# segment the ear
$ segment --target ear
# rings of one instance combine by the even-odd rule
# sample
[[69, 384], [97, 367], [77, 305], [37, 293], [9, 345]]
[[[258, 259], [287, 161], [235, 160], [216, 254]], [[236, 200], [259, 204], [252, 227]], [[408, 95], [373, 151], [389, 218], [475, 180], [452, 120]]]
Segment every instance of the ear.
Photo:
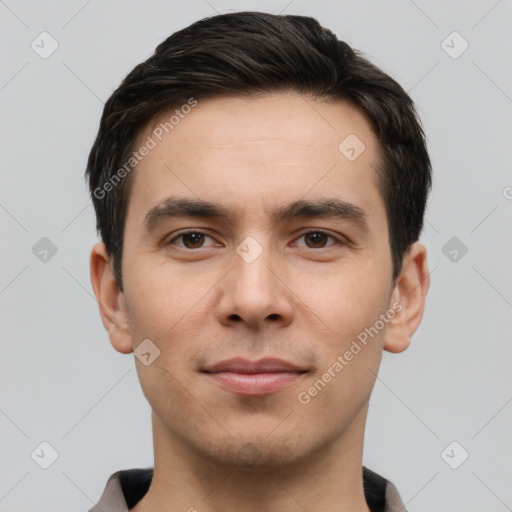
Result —
[[90, 259], [90, 272], [91, 280], [95, 295], [98, 303], [103, 324], [108, 332], [112, 346], [118, 351], [126, 354], [133, 351], [133, 344], [128, 320], [129, 316], [123, 294], [120, 290], [112, 271], [112, 261], [103, 243], [98, 243], [92, 248]]
[[397, 312], [389, 322], [384, 333], [384, 350], [395, 353], [401, 352], [408, 348], [413, 334], [417, 329], [423, 316], [426, 297], [430, 283], [429, 273], [427, 263], [427, 252], [425, 246], [419, 242], [415, 242], [404, 257], [402, 268], [391, 296], [390, 306]]

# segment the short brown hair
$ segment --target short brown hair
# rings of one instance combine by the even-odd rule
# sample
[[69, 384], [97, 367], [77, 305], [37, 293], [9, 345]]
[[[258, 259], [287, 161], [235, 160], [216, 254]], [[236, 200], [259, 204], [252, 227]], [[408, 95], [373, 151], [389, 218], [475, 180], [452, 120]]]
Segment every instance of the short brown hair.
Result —
[[122, 255], [125, 220], [133, 173], [128, 173], [106, 193], [98, 193], [129, 160], [138, 136], [147, 124], [165, 111], [187, 103], [191, 96], [197, 100], [224, 95], [238, 96], [258, 93], [291, 90], [320, 99], [349, 101], [365, 113], [370, 120], [380, 143], [382, 159], [378, 174], [378, 186], [385, 201], [393, 266], [392, 281], [398, 276], [404, 255], [421, 234], [428, 193], [431, 187], [431, 166], [423, 131], [412, 100], [397, 82], [311, 17], [291, 15], [275, 15], [258, 12], [237, 12], [205, 18], [173, 34], [159, 45], [152, 56], [131, 71], [105, 104], [97, 136], [89, 155], [86, 172], [97, 221], [97, 229], [113, 261], [115, 279], [122, 290]]

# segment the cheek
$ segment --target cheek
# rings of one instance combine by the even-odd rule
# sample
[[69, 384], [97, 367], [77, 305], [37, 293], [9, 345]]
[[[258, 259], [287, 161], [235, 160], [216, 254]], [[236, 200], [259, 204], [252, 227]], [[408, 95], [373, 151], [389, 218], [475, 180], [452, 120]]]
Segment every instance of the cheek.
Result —
[[190, 338], [199, 333], [201, 324], [197, 319], [197, 315], [205, 316], [204, 306], [208, 292], [216, 281], [210, 276], [198, 280], [196, 276], [179, 272], [167, 265], [141, 266], [140, 270], [135, 270], [126, 282], [126, 296], [130, 298], [130, 311], [132, 323], [140, 334], [145, 338], [161, 340], [176, 338], [176, 334]]
[[[316, 282], [316, 286], [308, 288], [304, 285], [302, 299], [322, 321], [321, 324], [326, 327], [317, 341], [316, 349], [319, 356], [319, 365], [317, 371], [299, 391], [303, 393], [297, 400], [303, 405], [306, 401], [313, 408], [328, 408], [333, 416], [328, 422], [335, 421], [338, 425], [342, 418], [349, 419], [365, 404], [371, 394], [382, 356], [382, 335], [385, 328], [379, 320], [381, 314], [386, 312], [389, 288], [383, 272], [378, 271], [378, 265], [368, 265], [356, 272], [353, 267], [332, 274], [325, 279]], [[379, 329], [374, 329], [377, 321]]]
[[379, 315], [385, 312], [390, 289], [386, 279], [387, 273], [379, 270], [379, 266], [365, 264], [341, 266], [327, 274], [318, 274], [310, 279], [305, 279], [303, 274], [299, 275], [290, 286], [301, 300], [297, 302], [298, 314], [319, 327], [322, 331], [320, 335], [324, 340], [323, 344], [329, 352], [346, 350], [347, 345], [367, 328], [373, 325], [379, 319]]
[[371, 330], [379, 313], [375, 316], [373, 312], [379, 310], [375, 307], [372, 311], [359, 309], [355, 312], [340, 310], [333, 328], [334, 333], [319, 345], [320, 363], [317, 370], [299, 391], [297, 401], [302, 404], [307, 404], [320, 415], [328, 408], [330, 417], [324, 421], [335, 426], [344, 425], [367, 403], [374, 385], [382, 357], [382, 331]]
[[296, 398], [302, 404], [308, 401], [308, 404], [299, 406], [307, 409], [303, 412], [314, 418], [322, 417], [324, 424], [334, 431], [345, 428], [367, 404], [373, 388], [381, 356], [374, 350], [366, 348], [343, 367], [342, 371], [336, 371], [332, 366], [330, 372], [320, 374], [311, 380], [310, 386], [300, 390], [302, 394]]
[[[153, 411], [162, 419], [174, 415], [175, 411], [180, 411], [180, 418], [192, 417], [192, 414], [197, 414], [195, 401], [190, 399], [192, 395], [188, 392], [188, 383], [180, 365], [177, 365], [174, 357], [169, 357], [169, 350], [163, 350], [157, 360], [156, 360], [149, 366], [145, 366], [137, 361], [137, 370], [142, 389], [145, 396]], [[175, 423], [179, 418], [174, 418]]]

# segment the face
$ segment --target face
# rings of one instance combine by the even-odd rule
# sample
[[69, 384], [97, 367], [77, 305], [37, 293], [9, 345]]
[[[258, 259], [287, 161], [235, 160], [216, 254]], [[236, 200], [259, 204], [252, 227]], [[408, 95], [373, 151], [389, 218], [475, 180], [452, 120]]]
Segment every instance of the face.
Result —
[[[293, 93], [276, 93], [245, 98], [218, 98], [201, 101], [160, 141], [154, 134], [155, 128], [173, 114], [166, 114], [140, 134], [141, 145], [150, 135], [157, 143], [136, 167], [125, 224], [122, 303], [128, 320], [124, 335], [111, 335], [112, 344], [121, 352], [133, 351], [145, 339], [160, 352], [148, 366], [136, 358], [137, 371], [145, 395], [165, 435], [208, 459], [228, 464], [262, 467], [295, 462], [333, 443], [363, 418], [381, 359], [385, 335], [399, 310], [393, 306], [392, 266], [385, 206], [375, 178], [380, 154], [377, 141], [367, 119], [350, 103], [325, 103]], [[215, 364], [235, 358], [256, 362], [266, 357], [291, 363], [295, 371], [274, 362], [259, 371], [260, 375], [240, 375], [237, 366], [207, 374]], [[197, 209], [199, 201], [211, 203], [208, 208]], [[196, 201], [187, 207], [175, 200]]]

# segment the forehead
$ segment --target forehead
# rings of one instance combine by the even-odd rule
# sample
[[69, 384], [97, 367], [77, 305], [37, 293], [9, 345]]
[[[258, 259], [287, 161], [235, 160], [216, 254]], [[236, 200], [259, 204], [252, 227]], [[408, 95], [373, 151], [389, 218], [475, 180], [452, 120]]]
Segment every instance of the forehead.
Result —
[[169, 195], [180, 195], [229, 204], [241, 215], [248, 210], [262, 210], [262, 206], [270, 202], [279, 203], [285, 196], [297, 200], [307, 196], [311, 198], [334, 194], [345, 200], [366, 205], [366, 210], [371, 210], [373, 201], [382, 203], [376, 184], [376, 167], [379, 163], [379, 146], [369, 120], [358, 108], [347, 102], [320, 101], [292, 92], [284, 92], [243, 97], [221, 97], [198, 101], [195, 107], [182, 109], [178, 106], [154, 119], [140, 134], [136, 146], [141, 146], [151, 139], [155, 145], [136, 167], [132, 188], [129, 209], [147, 210]]
[[250, 96], [238, 96], [216, 97], [197, 101], [195, 107], [189, 108], [186, 102], [156, 116], [140, 134], [139, 139], [151, 135], [159, 145], [168, 146], [174, 141], [186, 142], [188, 146], [200, 149], [205, 145], [210, 145], [210, 150], [221, 144], [224, 152], [230, 149], [233, 153], [249, 150], [251, 145], [257, 150], [258, 144], [288, 144], [289, 148], [306, 149], [326, 147], [337, 150], [342, 137], [351, 133], [357, 136], [369, 149], [367, 156], [376, 149], [377, 143], [369, 118], [360, 108], [345, 100], [317, 100], [295, 92], [258, 93]]

